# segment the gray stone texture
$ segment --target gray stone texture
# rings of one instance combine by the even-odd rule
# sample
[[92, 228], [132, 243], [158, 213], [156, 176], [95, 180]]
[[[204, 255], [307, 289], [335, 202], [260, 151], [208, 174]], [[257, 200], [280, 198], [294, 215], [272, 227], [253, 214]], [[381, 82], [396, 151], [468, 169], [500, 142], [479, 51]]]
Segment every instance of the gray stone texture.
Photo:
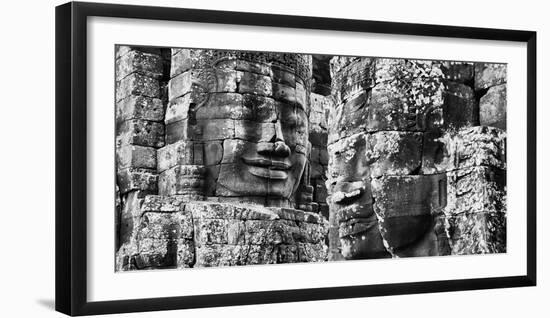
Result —
[[117, 235], [116, 270], [137, 270], [332, 261], [350, 259], [501, 253], [506, 251], [506, 65], [494, 63], [437, 61], [385, 58], [353, 57], [198, 49], [171, 49], [117, 45], [115, 52], [116, 176], [116, 217]]
[[328, 157], [327, 184], [329, 208], [329, 260], [348, 259], [491, 253], [506, 252], [506, 65], [485, 63], [421, 61], [399, 59], [334, 57], [331, 61], [333, 107], [328, 118]]

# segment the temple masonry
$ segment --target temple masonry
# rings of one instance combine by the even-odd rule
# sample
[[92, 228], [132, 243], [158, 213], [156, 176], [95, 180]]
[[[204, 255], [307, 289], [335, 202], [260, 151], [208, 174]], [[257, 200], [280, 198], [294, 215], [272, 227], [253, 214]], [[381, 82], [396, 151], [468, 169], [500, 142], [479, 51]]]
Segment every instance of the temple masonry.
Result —
[[116, 271], [308, 262], [378, 258], [496, 253], [506, 252], [506, 68], [504, 64], [395, 59], [199, 49], [185, 49], [117, 46], [115, 50], [116, 82], [116, 212]]

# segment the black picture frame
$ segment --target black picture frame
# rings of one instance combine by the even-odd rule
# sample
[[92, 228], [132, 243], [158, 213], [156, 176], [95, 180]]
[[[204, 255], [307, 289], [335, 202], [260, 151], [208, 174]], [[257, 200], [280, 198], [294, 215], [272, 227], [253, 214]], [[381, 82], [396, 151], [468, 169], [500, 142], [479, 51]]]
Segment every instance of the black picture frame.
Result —
[[[56, 8], [56, 222], [56, 289], [55, 304], [56, 310], [69, 315], [84, 315], [255, 304], [421, 293], [528, 286], [536, 286], [536, 32], [511, 30], [341, 19], [174, 8], [71, 2]], [[355, 286], [238, 293], [92, 302], [87, 301], [87, 223], [86, 218], [87, 172], [87, 134], [86, 113], [87, 75], [86, 71], [87, 51], [87, 18], [92, 16], [192, 22], [347, 31], [372, 33], [523, 42], [527, 44], [527, 173], [527, 259], [527, 275], [519, 276]]]

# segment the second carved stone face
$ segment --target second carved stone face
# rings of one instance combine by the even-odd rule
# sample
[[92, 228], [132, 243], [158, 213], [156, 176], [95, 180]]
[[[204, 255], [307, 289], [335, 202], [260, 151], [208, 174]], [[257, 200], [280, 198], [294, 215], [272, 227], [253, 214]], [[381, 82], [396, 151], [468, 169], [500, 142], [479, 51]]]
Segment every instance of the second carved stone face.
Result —
[[426, 114], [437, 112], [441, 105], [442, 88], [439, 78], [438, 66], [427, 62], [376, 58], [332, 58], [333, 74], [341, 74], [333, 79], [333, 95], [337, 104], [329, 119], [329, 172], [327, 185], [330, 195], [330, 210], [333, 226], [338, 226], [342, 255], [348, 259], [379, 258], [395, 256], [419, 256], [436, 255], [438, 251], [437, 239], [434, 233], [434, 214], [445, 206], [446, 184], [445, 175], [419, 175], [422, 168], [423, 130], [434, 125], [426, 120]]

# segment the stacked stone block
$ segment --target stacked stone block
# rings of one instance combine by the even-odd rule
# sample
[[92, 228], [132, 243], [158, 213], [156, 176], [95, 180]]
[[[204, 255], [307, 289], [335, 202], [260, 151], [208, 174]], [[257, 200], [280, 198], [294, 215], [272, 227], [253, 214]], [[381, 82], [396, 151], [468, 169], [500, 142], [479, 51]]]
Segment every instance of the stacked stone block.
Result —
[[157, 193], [158, 189], [157, 181], [158, 177], [156, 169], [156, 150], [164, 145], [164, 106], [160, 98], [159, 81], [163, 73], [163, 67], [159, 49], [142, 47], [116, 46], [116, 92], [115, 96], [116, 106], [116, 137], [115, 141], [117, 178], [116, 182], [121, 205], [120, 213], [117, 217], [119, 245], [118, 257], [124, 258], [133, 253], [132, 248], [136, 227], [139, 220], [141, 203], [145, 195]]
[[502, 253], [506, 251], [506, 132], [498, 128], [487, 126], [464, 127], [456, 131], [451, 131], [444, 134], [439, 140], [445, 145], [440, 155], [440, 160], [434, 163], [429, 153], [424, 154], [425, 172], [446, 173], [448, 194], [447, 199], [447, 205], [444, 210], [447, 220], [446, 229], [449, 237], [452, 254]]
[[328, 126], [327, 122], [329, 111], [333, 106], [333, 102], [331, 96], [325, 96], [311, 92], [311, 103], [309, 121], [310, 119], [309, 134], [309, 140], [311, 144], [311, 151], [309, 160], [310, 168], [310, 182], [313, 188], [313, 200], [318, 208], [318, 212], [328, 220], [328, 205], [326, 201], [328, 194], [325, 186], [328, 161], [327, 141], [328, 135]]
[[506, 130], [506, 108], [507, 92], [506, 87], [507, 79], [506, 64], [482, 63], [476, 63], [475, 68], [475, 86], [476, 92], [479, 97], [479, 111], [480, 125], [487, 126], [491, 126]]
[[315, 213], [283, 208], [269, 208], [258, 206], [200, 201], [190, 201], [177, 196], [160, 196], [150, 195], [145, 198], [142, 208], [142, 221], [137, 233], [135, 253], [127, 259], [126, 269], [152, 269], [202, 267], [309, 262], [317, 262], [326, 260], [326, 247], [325, 242], [327, 223]]

